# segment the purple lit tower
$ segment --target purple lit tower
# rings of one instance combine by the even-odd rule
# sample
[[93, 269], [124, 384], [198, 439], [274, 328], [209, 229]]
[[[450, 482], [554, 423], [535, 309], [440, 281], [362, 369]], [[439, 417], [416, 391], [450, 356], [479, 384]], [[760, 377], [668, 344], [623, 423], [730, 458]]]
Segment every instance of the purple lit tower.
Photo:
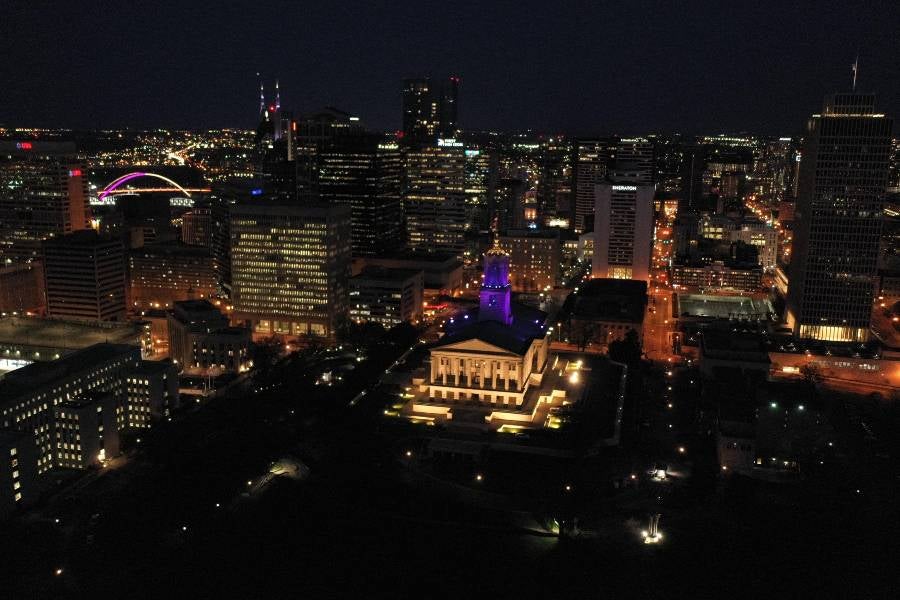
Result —
[[478, 321], [497, 321], [507, 325], [512, 324], [511, 295], [511, 288], [509, 282], [509, 257], [499, 246], [498, 240], [495, 238], [494, 246], [484, 254], [484, 277], [480, 295], [480, 306], [478, 316]]

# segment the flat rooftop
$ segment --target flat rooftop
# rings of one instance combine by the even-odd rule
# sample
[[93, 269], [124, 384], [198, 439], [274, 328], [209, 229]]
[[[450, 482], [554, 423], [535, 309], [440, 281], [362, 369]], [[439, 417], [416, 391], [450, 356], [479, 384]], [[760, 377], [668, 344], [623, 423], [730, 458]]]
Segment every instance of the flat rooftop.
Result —
[[78, 373], [90, 367], [118, 357], [134, 354], [139, 358], [140, 350], [138, 346], [121, 344], [100, 343], [63, 357], [57, 360], [44, 362], [35, 362], [7, 374], [0, 382], [0, 403], [16, 398], [52, 381], [58, 381]]
[[679, 316], [700, 317], [706, 317], [718, 319], [738, 319], [765, 318], [769, 315], [776, 313], [769, 299], [761, 299], [744, 296], [727, 296], [692, 294], [679, 294], [678, 299], [678, 308]]
[[139, 323], [118, 323], [101, 326], [84, 323], [25, 317], [0, 318], [0, 346], [7, 345], [39, 347], [66, 350], [76, 350], [100, 343], [136, 343], [144, 327]]

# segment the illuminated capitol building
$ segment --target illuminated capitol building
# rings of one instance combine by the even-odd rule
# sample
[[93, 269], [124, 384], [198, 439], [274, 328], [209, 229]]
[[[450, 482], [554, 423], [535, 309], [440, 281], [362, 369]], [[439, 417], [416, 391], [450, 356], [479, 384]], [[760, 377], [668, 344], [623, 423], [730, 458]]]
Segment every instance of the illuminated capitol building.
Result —
[[507, 432], [529, 429], [559, 427], [569, 407], [589, 395], [591, 370], [595, 361], [567, 355], [557, 355], [550, 352], [550, 333], [546, 323], [547, 314], [539, 310], [512, 302], [509, 278], [509, 257], [496, 243], [484, 256], [484, 276], [478, 309], [448, 320], [445, 336], [430, 349], [430, 359], [419, 372], [414, 373], [398, 415], [416, 422]]

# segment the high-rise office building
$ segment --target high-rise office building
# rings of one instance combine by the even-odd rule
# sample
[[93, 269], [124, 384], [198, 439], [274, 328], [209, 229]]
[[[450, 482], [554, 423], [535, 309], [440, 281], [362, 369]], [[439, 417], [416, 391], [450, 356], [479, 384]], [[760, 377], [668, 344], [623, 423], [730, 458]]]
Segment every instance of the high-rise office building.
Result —
[[77, 159], [74, 144], [59, 142], [27, 141], [0, 141], [0, 257], [14, 262], [31, 260], [39, 255], [41, 242], [50, 237], [88, 228], [90, 224], [90, 213], [87, 201], [87, 180]]
[[284, 198], [293, 199], [297, 197], [296, 131], [297, 127], [291, 112], [282, 110], [279, 83], [275, 81], [275, 98], [267, 104], [265, 97], [263, 83], [260, 84], [260, 101], [258, 113], [259, 122], [255, 138], [254, 159], [257, 184], [271, 194], [276, 194]]
[[520, 229], [526, 227], [524, 201], [527, 189], [525, 181], [517, 178], [504, 178], [497, 181], [491, 204], [491, 220], [499, 230], [514, 229]]
[[656, 168], [654, 146], [647, 138], [619, 138], [616, 142], [614, 158], [615, 169], [620, 172], [628, 172], [633, 178], [637, 185], [648, 186], [654, 186], [655, 182]]
[[326, 107], [320, 111], [302, 116], [297, 121], [295, 160], [296, 166], [298, 198], [304, 202], [315, 202], [318, 196], [319, 156], [322, 151], [330, 147], [344, 137], [362, 136], [366, 133], [359, 117], [333, 107]]
[[457, 128], [459, 76], [452, 76], [444, 80], [429, 78], [411, 78], [403, 80], [403, 138], [406, 143], [433, 143], [437, 138], [455, 136]]
[[267, 337], [275, 334], [294, 338], [302, 336], [333, 337], [337, 328], [347, 315], [347, 280], [350, 274], [351, 245], [350, 240], [350, 207], [330, 205], [289, 205], [259, 202], [234, 205], [231, 209], [231, 258], [233, 313], [231, 319], [249, 324], [257, 337]]
[[575, 196], [574, 219], [573, 227], [576, 232], [583, 232], [593, 230], [593, 222], [595, 202], [595, 187], [604, 182], [615, 150], [613, 141], [606, 139], [590, 139], [576, 141], [575, 158]]
[[441, 139], [437, 143], [410, 150], [406, 153], [403, 204], [406, 221], [408, 247], [413, 250], [432, 252], [448, 252], [460, 255], [465, 250], [466, 216], [465, 173], [466, 159], [462, 143], [452, 139]]
[[653, 238], [653, 206], [654, 186], [641, 183], [641, 176], [630, 173], [613, 172], [609, 181], [596, 185], [596, 206], [592, 271], [594, 278], [634, 279], [648, 282]]
[[538, 215], [543, 225], [568, 226], [572, 218], [571, 198], [572, 194], [572, 146], [571, 142], [561, 137], [554, 137], [544, 143], [539, 159], [540, 177], [537, 188]]
[[83, 230], [46, 240], [43, 244], [44, 276], [48, 315], [52, 317], [89, 321], [113, 321], [124, 320], [126, 309], [126, 279], [123, 246], [120, 240], [102, 236], [91, 230]]
[[468, 227], [475, 229], [487, 229], [491, 218], [490, 210], [496, 185], [497, 159], [496, 153], [484, 148], [473, 145], [468, 145], [465, 150], [466, 163], [465, 184], [467, 223]]
[[180, 300], [208, 298], [217, 291], [217, 279], [214, 261], [209, 251], [205, 248], [176, 243], [163, 244], [158, 243], [131, 250], [128, 257], [129, 263], [129, 305], [134, 310], [153, 308], [165, 308]]
[[342, 136], [319, 154], [318, 186], [320, 199], [325, 203], [350, 206], [351, 210], [351, 232], [352, 248], [354, 256], [379, 255], [399, 249], [403, 242], [401, 194], [402, 159], [396, 142], [388, 142], [378, 135]]
[[875, 111], [875, 95], [849, 92], [826, 97], [822, 113], [813, 115], [808, 122], [806, 144], [800, 169], [799, 194], [796, 207], [793, 246], [786, 317], [796, 336], [831, 341], [867, 341], [875, 289], [883, 207], [891, 146], [892, 119]]
[[683, 149], [680, 170], [680, 185], [678, 213], [683, 214], [697, 211], [702, 207], [703, 189], [703, 176], [706, 166], [704, 149], [699, 146], [688, 146]]
[[212, 258], [217, 278], [217, 285], [220, 291], [226, 295], [230, 295], [230, 222], [228, 213], [230, 204], [226, 200], [216, 197], [209, 197], [196, 205], [192, 210], [182, 216], [181, 239], [183, 243], [192, 246], [203, 247], [207, 249]]
[[211, 222], [212, 220], [211, 209], [207, 207], [196, 207], [182, 215], [181, 236], [181, 241], [188, 245], [194, 246], [209, 247], [211, 238]]

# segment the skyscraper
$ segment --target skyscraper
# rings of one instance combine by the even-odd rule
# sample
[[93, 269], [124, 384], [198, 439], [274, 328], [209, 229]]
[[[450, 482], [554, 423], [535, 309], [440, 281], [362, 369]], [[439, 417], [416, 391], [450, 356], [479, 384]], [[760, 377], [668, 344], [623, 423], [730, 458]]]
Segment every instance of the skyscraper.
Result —
[[247, 203], [234, 205], [231, 210], [231, 259], [233, 311], [232, 319], [252, 326], [255, 337], [267, 337], [275, 334], [294, 338], [307, 335], [331, 338], [347, 313], [347, 281], [350, 275], [350, 229], [351, 209], [345, 206], [323, 205], [289, 205], [273, 203]]
[[593, 221], [595, 202], [595, 186], [604, 182], [614, 148], [613, 144], [610, 140], [602, 139], [577, 140], [575, 154], [575, 204], [573, 229], [577, 232], [583, 232], [593, 230]]
[[681, 186], [680, 191], [678, 211], [681, 214], [698, 211], [701, 207], [703, 192], [703, 174], [706, 167], [704, 149], [699, 146], [689, 146], [683, 149], [680, 171]]
[[303, 116], [297, 120], [297, 130], [295, 138], [295, 156], [298, 196], [301, 201], [314, 201], [318, 198], [319, 154], [346, 136], [359, 136], [365, 134], [365, 129], [358, 117], [332, 107], [326, 107], [318, 112]]
[[407, 151], [406, 158], [403, 203], [406, 221], [408, 247], [413, 250], [432, 252], [448, 252], [459, 255], [463, 253], [465, 248], [466, 216], [465, 173], [466, 161], [463, 144], [452, 139], [442, 139], [438, 143]]
[[891, 145], [892, 119], [875, 112], [875, 95], [850, 92], [826, 96], [822, 113], [813, 115], [807, 125], [807, 141], [801, 165], [786, 316], [795, 336], [832, 341], [864, 341], [868, 340], [877, 266], [882, 214]]
[[61, 142], [27, 141], [0, 141], [0, 252], [3, 258], [13, 261], [26, 261], [38, 256], [42, 240], [90, 227], [90, 212], [87, 203], [87, 182], [77, 158], [74, 144]]
[[594, 236], [594, 250], [592, 268], [593, 276], [599, 278], [632, 279], [649, 282], [649, 274], [653, 236], [653, 208], [654, 186], [642, 183], [642, 176], [634, 173], [613, 171], [609, 181], [596, 185], [596, 208]]
[[48, 315], [52, 317], [89, 321], [113, 321], [124, 320], [126, 311], [125, 289], [126, 285], [124, 249], [120, 240], [98, 235], [94, 230], [83, 230], [45, 240], [43, 244], [44, 274]]
[[538, 213], [543, 225], [557, 224], [570, 221], [572, 216], [571, 211], [572, 179], [572, 144], [563, 137], [554, 137], [543, 144], [540, 156], [540, 177], [537, 189]]
[[654, 186], [656, 170], [654, 146], [647, 138], [619, 138], [616, 143], [615, 156], [615, 169], [620, 172], [628, 172], [634, 177], [637, 185], [648, 186]]
[[259, 122], [255, 139], [255, 167], [257, 184], [271, 192], [286, 198], [293, 199], [297, 197], [296, 123], [291, 112], [282, 110], [279, 85], [276, 79], [275, 86], [275, 99], [267, 105], [262, 82], [260, 86]]
[[454, 137], [457, 128], [459, 76], [452, 76], [444, 80], [428, 78], [408, 78], [403, 81], [403, 134], [406, 143], [426, 143], [433, 142], [440, 137]]
[[350, 207], [352, 220], [351, 235], [353, 254], [358, 256], [378, 255], [397, 250], [403, 243], [401, 193], [402, 158], [396, 142], [386, 142], [381, 135], [344, 136], [337, 139], [319, 154], [318, 188], [321, 201], [331, 204], [342, 204]]
[[479, 229], [487, 229], [491, 217], [489, 213], [496, 184], [497, 158], [496, 153], [485, 148], [473, 146], [469, 146], [465, 150], [466, 163], [465, 184], [467, 223], [470, 228]]

